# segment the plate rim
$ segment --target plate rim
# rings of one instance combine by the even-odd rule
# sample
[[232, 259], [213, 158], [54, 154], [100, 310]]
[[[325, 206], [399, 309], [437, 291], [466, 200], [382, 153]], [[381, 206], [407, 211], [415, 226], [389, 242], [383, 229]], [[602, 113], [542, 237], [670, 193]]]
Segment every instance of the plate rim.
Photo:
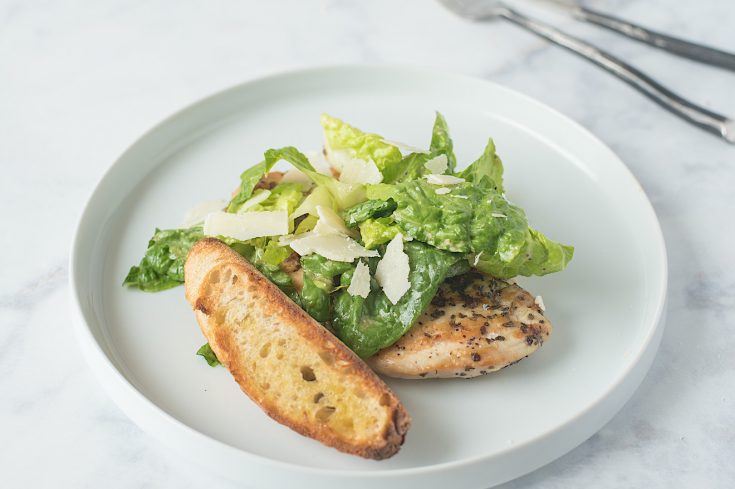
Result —
[[[94, 184], [76, 221], [69, 258], [69, 295], [74, 332], [87, 363], [107, 393], [124, 413], [145, 431], [172, 449], [185, 455], [185, 451], [168, 443], [151, 425], [163, 423], [200, 443], [213, 445], [221, 454], [248, 460], [258, 465], [298, 474], [344, 480], [356, 478], [367, 479], [373, 482], [379, 479], [424, 475], [467, 468], [500, 456], [510, 455], [552, 437], [560, 431], [567, 429], [583, 416], [600, 407], [602, 403], [620, 389], [637, 367], [640, 377], [619, 402], [597, 427], [567, 448], [537, 465], [530, 463], [529, 469], [504, 481], [527, 473], [560, 457], [598, 431], [617, 413], [632, 395], [649, 369], [664, 329], [668, 283], [668, 263], [666, 246], [660, 223], [650, 200], [633, 173], [605, 143], [579, 123], [557, 110], [523, 93], [496, 82], [474, 76], [425, 67], [388, 64], [337, 64], [282, 71], [258, 77], [215, 91], [184, 106], [150, 127], [127, 146]], [[90, 215], [93, 198], [125, 160], [127, 155], [143, 141], [187, 112], [207, 104], [213, 99], [270, 81], [351, 71], [384, 72], [397, 72], [403, 75], [425, 76], [486, 84], [491, 89], [509, 94], [563, 121], [605, 151], [628, 179], [640, 189], [645, 209], [655, 227], [651, 230], [657, 239], [653, 245], [661, 258], [661, 275], [654, 278], [659, 292], [655, 299], [655, 311], [645, 337], [620, 373], [594, 401], [568, 421], [497, 454], [484, 454], [452, 461], [418, 467], [356, 470], [344, 470], [312, 467], [274, 459], [238, 448], [203, 433], [176, 418], [157, 405], [134, 386], [114, 364], [95, 337], [83, 311], [77, 275], [82, 230]], [[147, 421], [141, 419], [145, 414], [158, 419]], [[640, 365], [647, 360], [648, 365]]]

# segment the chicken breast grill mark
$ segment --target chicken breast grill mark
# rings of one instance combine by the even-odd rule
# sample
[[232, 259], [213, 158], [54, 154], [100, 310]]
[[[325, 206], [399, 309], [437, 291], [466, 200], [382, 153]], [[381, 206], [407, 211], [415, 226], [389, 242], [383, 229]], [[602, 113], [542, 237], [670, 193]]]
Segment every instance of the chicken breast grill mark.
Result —
[[536, 303], [533, 296], [519, 286], [476, 272], [472, 272], [447, 280], [441, 287], [430, 305], [417, 322], [399, 341], [368, 359], [368, 363], [375, 371], [388, 376], [402, 378], [452, 378], [457, 377], [470, 378], [496, 371], [519, 361], [537, 350], [550, 335], [552, 326]]

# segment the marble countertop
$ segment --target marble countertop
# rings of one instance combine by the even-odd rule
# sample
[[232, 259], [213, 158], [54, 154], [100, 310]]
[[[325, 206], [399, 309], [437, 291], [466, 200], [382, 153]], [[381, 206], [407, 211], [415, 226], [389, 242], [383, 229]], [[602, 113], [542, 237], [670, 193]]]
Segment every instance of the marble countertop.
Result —
[[[177, 109], [205, 95], [254, 77], [304, 66], [363, 62], [425, 65], [481, 77], [513, 87], [561, 111], [594, 132], [627, 163], [648, 194], [661, 221], [669, 251], [670, 287], [668, 322], [660, 351], [643, 385], [618, 415], [596, 435], [561, 459], [502, 487], [508, 488], [731, 487], [735, 484], [735, 319], [727, 313], [735, 304], [735, 226], [731, 225], [735, 199], [735, 148], [678, 120], [608, 74], [506, 23], [470, 24], [455, 18], [432, 1], [377, 1], [197, 2], [68, 0], [61, 2], [2, 0], [0, 6], [0, 204], [4, 217], [0, 246], [0, 474], [6, 487], [202, 488], [235, 486], [175, 456], [134, 425], [104, 393], [80, 354], [72, 334], [68, 308], [67, 261], [75, 221], [95, 182], [112, 162], [141, 133]], [[519, 1], [514, 3], [607, 48], [698, 102], [723, 113], [735, 115], [735, 74], [682, 60], [603, 31], [574, 22], [553, 11]], [[735, 9], [731, 0], [671, 1], [597, 0], [592, 5], [655, 28], [735, 51]]]

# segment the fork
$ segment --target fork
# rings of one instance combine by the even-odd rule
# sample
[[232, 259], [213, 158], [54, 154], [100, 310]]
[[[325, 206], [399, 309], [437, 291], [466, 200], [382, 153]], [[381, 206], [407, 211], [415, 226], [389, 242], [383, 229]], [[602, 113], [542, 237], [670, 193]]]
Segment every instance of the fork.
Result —
[[735, 120], [704, 108], [678, 95], [638, 69], [615, 56], [589, 43], [565, 33], [545, 23], [528, 17], [510, 8], [502, 2], [495, 0], [438, 0], [442, 5], [461, 17], [475, 21], [486, 21], [498, 18], [507, 20], [533, 33], [586, 59], [619, 78], [667, 110], [686, 121], [704, 130], [721, 137], [727, 142], [735, 144]]

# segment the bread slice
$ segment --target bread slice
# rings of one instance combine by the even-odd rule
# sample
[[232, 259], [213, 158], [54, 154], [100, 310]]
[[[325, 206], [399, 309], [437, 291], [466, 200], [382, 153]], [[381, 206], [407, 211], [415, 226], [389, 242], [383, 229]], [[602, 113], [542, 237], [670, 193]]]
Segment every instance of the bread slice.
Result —
[[275, 420], [302, 434], [341, 451], [377, 460], [391, 457], [400, 449], [410, 424], [410, 418], [399, 399], [367, 365], [326, 329], [313, 319], [247, 261], [219, 240], [209, 238], [197, 242], [190, 251], [185, 264], [185, 280], [186, 298], [194, 309], [201, 329], [221, 363], [229, 370], [244, 392]]

